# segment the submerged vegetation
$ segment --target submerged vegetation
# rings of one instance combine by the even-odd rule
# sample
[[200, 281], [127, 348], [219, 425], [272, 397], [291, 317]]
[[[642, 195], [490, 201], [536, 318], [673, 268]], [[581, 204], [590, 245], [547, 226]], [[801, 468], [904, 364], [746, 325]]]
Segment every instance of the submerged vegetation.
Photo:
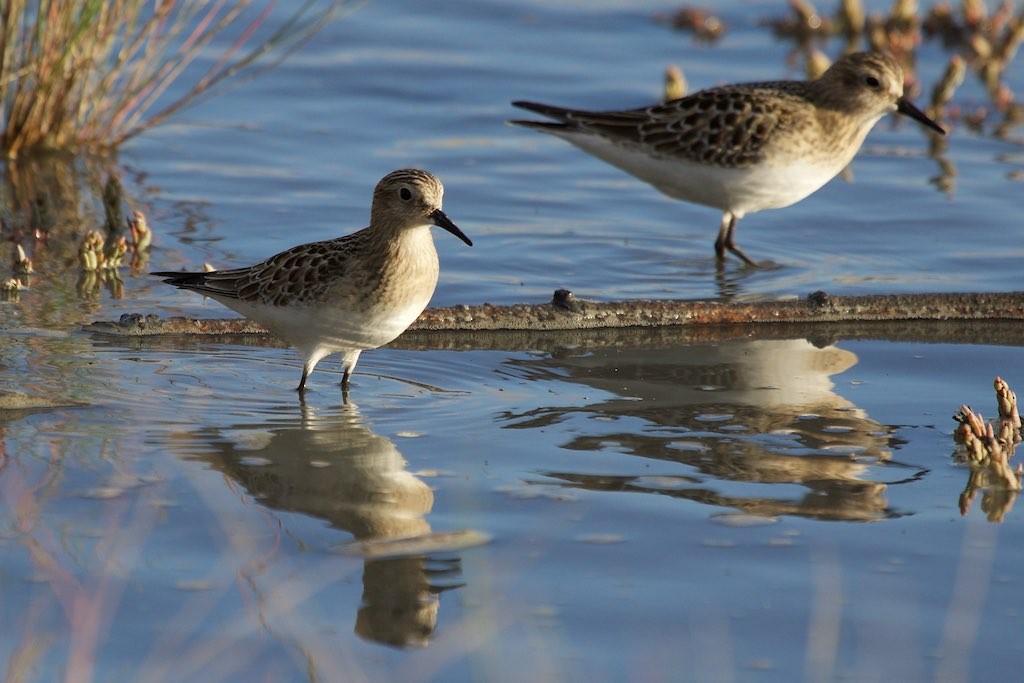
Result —
[[1002, 523], [1022, 488], [1023, 467], [1019, 461], [1014, 468], [1009, 464], [1021, 439], [1021, 422], [1016, 395], [1005, 381], [997, 376], [994, 381], [999, 421], [989, 422], [965, 404], [952, 418], [959, 424], [952, 435], [957, 446], [954, 457], [969, 467], [968, 482], [959, 500], [961, 514], [966, 515], [980, 490], [983, 494], [981, 507], [990, 521]]
[[[275, 13], [274, 2], [197, 0], [87, 0], [79, 3], [60, 0], [7, 0], [0, 8], [0, 147], [9, 159], [27, 152], [109, 150], [241, 77], [250, 76], [274, 64], [309, 39], [348, 2], [344, 0], [305, 0]], [[222, 45], [204, 65], [199, 58], [216, 42]], [[188, 82], [169, 95], [171, 86], [180, 81]]]

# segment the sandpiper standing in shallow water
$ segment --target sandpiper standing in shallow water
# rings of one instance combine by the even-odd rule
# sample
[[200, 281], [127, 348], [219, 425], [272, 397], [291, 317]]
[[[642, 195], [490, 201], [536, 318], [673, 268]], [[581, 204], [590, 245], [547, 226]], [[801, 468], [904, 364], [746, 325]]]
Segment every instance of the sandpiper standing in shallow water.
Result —
[[556, 122], [517, 120], [509, 122], [553, 134], [650, 184], [671, 197], [718, 208], [724, 213], [715, 247], [720, 262], [728, 250], [752, 266], [757, 265], [735, 244], [736, 223], [747, 213], [788, 206], [810, 195], [845, 168], [860, 148], [868, 132], [881, 117], [893, 111], [909, 116], [942, 135], [946, 132], [904, 97], [902, 68], [888, 54], [877, 52], [847, 54], [831, 66], [820, 78], [810, 81], [781, 81], [728, 85], [704, 90], [682, 98], [645, 108], [617, 111], [584, 111], [518, 100], [512, 104], [551, 118]]
[[296, 246], [255, 265], [244, 268], [206, 272], [154, 272], [167, 283], [204, 294], [260, 324], [299, 350], [305, 361], [298, 391], [303, 392], [309, 375], [321, 358], [336, 352], [342, 352], [343, 388], [347, 388], [361, 351], [384, 345], [399, 336], [425, 310], [438, 281], [439, 261], [429, 226], [438, 225], [471, 246], [472, 242], [442, 211], [443, 186], [435, 176], [423, 170], [405, 169], [390, 173], [377, 184], [373, 196], [369, 226], [355, 233], [335, 239]]

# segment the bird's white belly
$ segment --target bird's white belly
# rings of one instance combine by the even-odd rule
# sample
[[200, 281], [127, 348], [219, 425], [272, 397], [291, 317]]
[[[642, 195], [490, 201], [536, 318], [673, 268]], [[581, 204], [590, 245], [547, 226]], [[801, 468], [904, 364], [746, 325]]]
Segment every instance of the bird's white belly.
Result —
[[615, 145], [595, 135], [565, 137], [582, 149], [652, 185], [665, 194], [677, 199], [709, 206], [741, 215], [757, 211], [788, 206], [806, 197], [821, 187], [839, 172], [845, 164], [840, 165], [827, 159], [821, 159], [816, 163], [798, 157], [737, 168], [701, 164], [681, 159], [651, 156], [639, 148]]
[[366, 311], [344, 310], [323, 304], [316, 306], [266, 306], [237, 301], [224, 302], [233, 309], [265, 326], [278, 337], [302, 350], [317, 348], [332, 352], [370, 349], [384, 345], [396, 338], [420, 315], [429, 300], [429, 297], [389, 307], [375, 306]]
[[651, 183], [670, 196], [727, 210], [739, 215], [767, 209], [782, 208], [800, 201], [819, 189], [833, 177], [840, 169], [835, 170], [805, 161], [792, 161], [775, 165], [760, 165], [744, 168], [727, 168], [715, 166], [702, 166], [688, 162], [675, 162], [682, 167], [666, 183]]

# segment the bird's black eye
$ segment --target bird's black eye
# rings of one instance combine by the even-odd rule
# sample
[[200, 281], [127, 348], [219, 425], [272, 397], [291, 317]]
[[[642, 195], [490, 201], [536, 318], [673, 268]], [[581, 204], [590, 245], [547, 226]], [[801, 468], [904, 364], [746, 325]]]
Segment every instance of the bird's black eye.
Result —
[[867, 86], [873, 89], [880, 87], [880, 82], [877, 77], [872, 76], [868, 76], [864, 79]]
[[400, 195], [401, 199], [407, 201], [411, 199], [412, 195], [411, 191], [406, 187], [402, 187], [400, 190]]

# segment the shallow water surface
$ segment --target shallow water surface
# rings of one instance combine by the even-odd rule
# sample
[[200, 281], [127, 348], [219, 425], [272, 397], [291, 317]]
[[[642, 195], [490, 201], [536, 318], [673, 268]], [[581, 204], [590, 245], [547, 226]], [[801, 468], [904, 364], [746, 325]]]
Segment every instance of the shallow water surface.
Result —
[[[81, 406], [4, 413], [5, 572], [13, 583], [4, 600], [5, 656], [43, 681], [94, 654], [97, 680], [202, 680], [301, 679], [309, 665], [330, 680], [619, 680], [638, 675], [672, 680], [681, 669], [697, 680], [863, 679], [882, 673], [905, 680], [962, 680], [1006, 670], [1022, 656], [1013, 634], [1023, 606], [1014, 587], [1022, 531], [1012, 495], [984, 489], [964, 517], [957, 508], [970, 472], [953, 461], [950, 416], [958, 400], [991, 406], [986, 377], [1023, 361], [1020, 347], [851, 340], [822, 345], [785, 335], [690, 341], [648, 331], [609, 331], [581, 337], [541, 334], [518, 348], [442, 352], [399, 348], [370, 352], [355, 379], [353, 403], [343, 405], [332, 373], [321, 373], [304, 403], [287, 389], [300, 367], [291, 351], [229, 342], [133, 343], [81, 335], [40, 341], [33, 354], [55, 369], [85, 361], [91, 369], [87, 382], [62, 369], [32, 385], [41, 396], [64, 392]], [[410, 536], [434, 538], [435, 546], [382, 548], [380, 542]]]
[[[518, 98], [585, 107], [627, 107], [657, 99], [665, 65], [680, 64], [694, 88], [732, 81], [801, 77], [801, 67], [759, 22], [784, 11], [781, 1], [715, 3], [730, 30], [714, 45], [696, 43], [652, 20], [670, 5], [610, 2], [370, 2], [338, 21], [275, 72], [208, 102], [124, 147], [119, 160], [127, 194], [150, 215], [157, 237], [148, 259], [105, 281], [80, 278], [74, 266], [79, 231], [70, 227], [36, 248], [32, 287], [0, 305], [0, 391], [25, 395], [23, 408], [0, 408], [0, 658], [11, 681], [250, 681], [987, 680], [1019, 669], [1024, 526], [1012, 492], [981, 487], [954, 457], [952, 414], [964, 403], [994, 415], [993, 376], [1024, 388], [1022, 328], [1016, 323], [595, 331], [570, 333], [411, 334], [362, 356], [348, 403], [343, 403], [337, 362], [322, 361], [302, 402], [293, 390], [302, 368], [296, 352], [261, 337], [126, 339], [88, 335], [80, 325], [136, 312], [221, 318], [225, 308], [147, 277], [146, 271], [248, 264], [299, 242], [326, 238], [364, 226], [375, 180], [404, 164], [429, 168], [446, 182], [445, 211], [476, 243], [471, 249], [437, 230], [442, 273], [434, 304], [539, 302], [560, 286], [590, 298], [776, 297], [828, 292], [1008, 291], [1019, 287], [1021, 131], [1004, 138], [955, 126], [941, 158], [929, 157], [927, 138], [912, 121], [882, 120], [853, 164], [851, 180], [838, 179], [795, 207], [748, 216], [738, 229], [741, 246], [778, 267], [716, 271], [712, 250], [717, 212], [671, 200], [562, 142], [505, 125]], [[923, 83], [937, 79], [949, 54], [930, 40], [917, 53]], [[985, 101], [976, 79], [958, 93], [963, 108]], [[28, 186], [21, 167], [6, 169], [5, 192]], [[79, 168], [97, 192], [105, 173]], [[1010, 88], [1024, 92], [1018, 68]]]

